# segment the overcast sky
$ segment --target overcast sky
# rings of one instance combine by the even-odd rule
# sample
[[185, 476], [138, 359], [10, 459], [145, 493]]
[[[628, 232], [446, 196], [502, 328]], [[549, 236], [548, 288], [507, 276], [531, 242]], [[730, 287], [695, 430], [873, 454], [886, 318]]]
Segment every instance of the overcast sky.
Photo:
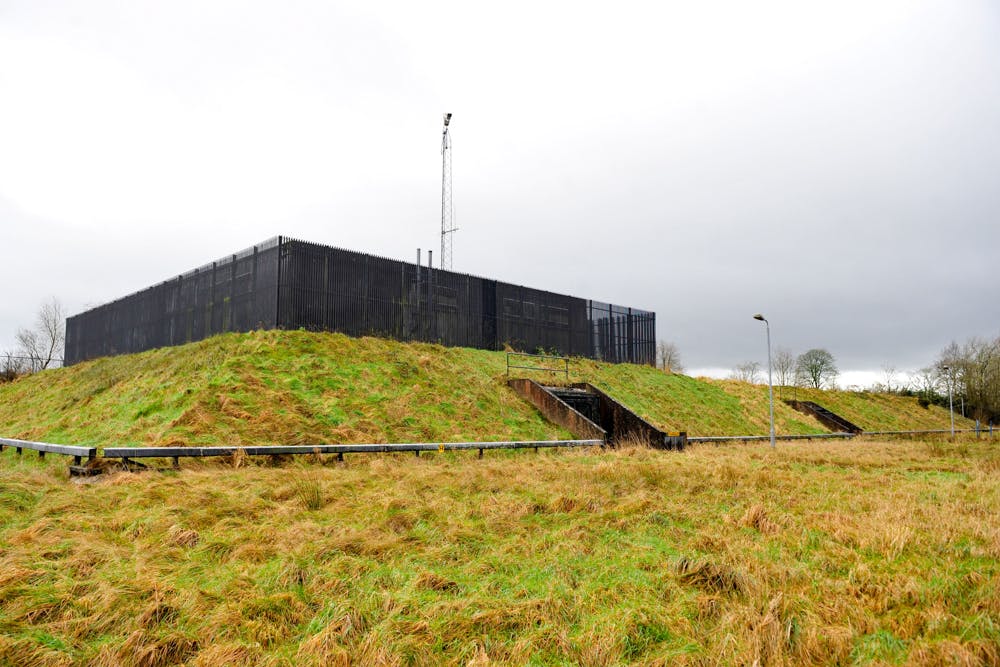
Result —
[[795, 351], [827, 347], [845, 371], [926, 366], [949, 341], [1000, 334], [1000, 5], [992, 0], [784, 2], [521, 3], [102, 1], [0, 0], [0, 349], [11, 347], [17, 327], [29, 325], [41, 300], [56, 295], [74, 314], [279, 234], [407, 260], [420, 248], [440, 247], [440, 114], [454, 112], [455, 270], [657, 311], [658, 337], [676, 342], [687, 369], [720, 373], [745, 360], [767, 361], [763, 327], [750, 316], [761, 311], [771, 320], [773, 343]]

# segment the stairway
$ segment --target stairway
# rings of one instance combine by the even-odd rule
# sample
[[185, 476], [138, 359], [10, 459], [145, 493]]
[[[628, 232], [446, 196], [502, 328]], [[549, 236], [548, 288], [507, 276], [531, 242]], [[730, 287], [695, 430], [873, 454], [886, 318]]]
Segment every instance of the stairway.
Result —
[[546, 391], [562, 401], [594, 423], [603, 427], [600, 408], [600, 399], [598, 395], [581, 388], [544, 386]]
[[858, 434], [863, 432], [863, 429], [829, 410], [813, 402], [809, 401], [786, 400], [785, 402], [795, 409], [806, 414], [813, 416], [825, 426], [835, 432], [854, 433]]
[[686, 432], [668, 434], [660, 430], [601, 390], [587, 383], [578, 383], [565, 386], [544, 386], [528, 379], [512, 379], [507, 382], [517, 393], [537, 407], [548, 419], [567, 428], [577, 437], [602, 439], [614, 446], [627, 439], [645, 442], [658, 449], [683, 449], [687, 441]]

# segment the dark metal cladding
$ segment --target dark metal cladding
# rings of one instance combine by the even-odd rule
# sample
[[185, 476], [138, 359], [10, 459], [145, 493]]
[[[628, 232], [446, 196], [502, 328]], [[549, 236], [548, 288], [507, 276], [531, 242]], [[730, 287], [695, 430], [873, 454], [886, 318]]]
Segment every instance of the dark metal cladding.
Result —
[[279, 238], [269, 241], [194, 270], [133, 294], [69, 318], [66, 325], [65, 364], [70, 364], [97, 357], [128, 353], [200, 340], [224, 332], [276, 328]]
[[196, 341], [220, 333], [274, 328], [340, 332], [354, 336], [369, 335], [494, 350], [507, 346], [524, 351], [544, 351], [616, 362], [655, 363], [655, 313], [607, 304], [443, 270], [302, 241], [279, 237], [137, 293], [67, 319], [66, 363]]

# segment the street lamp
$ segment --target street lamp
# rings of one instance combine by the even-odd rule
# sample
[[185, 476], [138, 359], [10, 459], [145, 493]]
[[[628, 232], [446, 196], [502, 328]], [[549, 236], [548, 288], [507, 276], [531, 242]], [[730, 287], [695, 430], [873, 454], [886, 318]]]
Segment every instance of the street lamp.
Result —
[[951, 438], [954, 439], [955, 434], [953, 405], [952, 392], [952, 381], [950, 367], [946, 365], [942, 366], [942, 368], [948, 375], [949, 408], [951, 425]]
[[770, 444], [773, 449], [775, 445], [774, 402], [773, 397], [772, 368], [771, 355], [771, 345], [770, 341], [769, 324], [767, 320], [762, 314], [758, 313], [753, 316], [754, 319], [764, 322], [766, 327], [767, 336], [768, 358], [768, 372], [769, 394], [770, 418]]

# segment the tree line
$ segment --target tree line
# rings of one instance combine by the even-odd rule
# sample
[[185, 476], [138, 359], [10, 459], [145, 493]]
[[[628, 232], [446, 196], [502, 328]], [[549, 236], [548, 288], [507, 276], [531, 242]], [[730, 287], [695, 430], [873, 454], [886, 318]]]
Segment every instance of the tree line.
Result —
[[[943, 349], [933, 363], [914, 371], [901, 373], [893, 365], [882, 365], [882, 379], [865, 390], [916, 397], [924, 407], [934, 404], [949, 409], [949, 396], [956, 412], [985, 424], [1000, 424], [1000, 336], [993, 339], [974, 337], [961, 344], [952, 342]], [[839, 372], [833, 355], [823, 348], [812, 349], [796, 357], [788, 348], [777, 347], [772, 357], [773, 381], [775, 385], [820, 388], [834, 388]], [[752, 361], [735, 366], [730, 375], [732, 379], [753, 383], [766, 382], [766, 368]]]
[[934, 363], [915, 372], [908, 383], [900, 390], [916, 395], [922, 404], [934, 403], [944, 406], [948, 405], [948, 394], [950, 390], [952, 401], [964, 414], [985, 424], [1000, 422], [1000, 336], [993, 339], [974, 337], [961, 344], [953, 342], [943, 349]]
[[974, 337], [961, 344], [953, 342], [944, 347], [933, 363], [914, 371], [901, 373], [889, 363], [882, 366], [882, 379], [869, 387], [870, 391], [916, 397], [923, 407], [933, 404], [949, 409], [953, 405], [956, 413], [980, 421], [983, 425], [1000, 423], [1000, 336], [993, 339]]
[[[788, 348], [777, 347], [771, 360], [775, 385], [790, 386], [794, 385], [821, 388], [830, 388], [834, 386], [839, 373], [833, 355], [825, 349], [812, 349], [796, 357]], [[660, 340], [657, 345], [657, 367], [671, 373], [684, 373], [684, 368], [677, 345], [672, 342]], [[731, 378], [750, 383], [758, 383], [765, 379], [766, 368], [762, 369], [760, 363], [751, 361], [736, 366], [732, 371]]]
[[[821, 348], [814, 348], [796, 357], [788, 348], [777, 347], [772, 355], [772, 382], [778, 386], [797, 386], [817, 388], [834, 388], [839, 372], [835, 359], [829, 351]], [[731, 379], [755, 384], [765, 381], [767, 369], [757, 362], [751, 361], [736, 365], [730, 375]]]

